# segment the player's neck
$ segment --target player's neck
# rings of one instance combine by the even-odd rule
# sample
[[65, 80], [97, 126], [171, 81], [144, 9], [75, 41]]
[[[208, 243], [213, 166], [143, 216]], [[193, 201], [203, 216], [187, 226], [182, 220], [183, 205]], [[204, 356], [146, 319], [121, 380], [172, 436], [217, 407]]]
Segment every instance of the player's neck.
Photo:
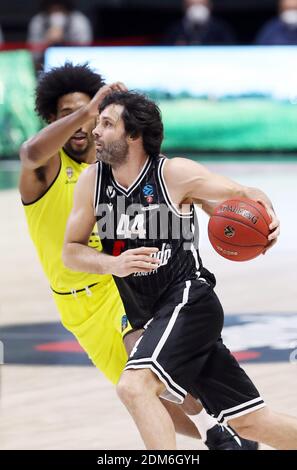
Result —
[[84, 156], [84, 162], [90, 164], [95, 163], [96, 161], [96, 154], [93, 148], [92, 147]]
[[141, 155], [137, 155], [137, 157], [134, 155], [129, 155], [127, 160], [124, 164], [112, 169], [115, 180], [124, 188], [129, 188], [132, 184], [135, 181], [142, 171], [149, 157], [144, 151]]
[[91, 164], [96, 162], [96, 154], [95, 147], [92, 145], [91, 145], [83, 156], [83, 160], [82, 160], [84, 163]]

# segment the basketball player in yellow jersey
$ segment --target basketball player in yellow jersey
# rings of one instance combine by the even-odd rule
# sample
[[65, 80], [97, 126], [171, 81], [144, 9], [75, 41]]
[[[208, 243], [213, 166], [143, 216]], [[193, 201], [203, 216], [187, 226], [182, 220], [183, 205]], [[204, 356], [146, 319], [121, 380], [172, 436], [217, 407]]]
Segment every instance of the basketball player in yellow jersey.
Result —
[[[91, 132], [95, 124], [95, 118], [100, 101], [112, 89], [121, 89], [121, 85], [105, 86], [100, 76], [84, 66], [73, 67], [70, 63], [43, 75], [36, 90], [36, 109], [40, 116], [48, 122], [57, 121], [23, 144], [20, 153], [22, 165], [20, 181], [20, 191], [31, 237], [38, 253], [42, 266], [50, 284], [55, 302], [60, 313], [63, 325], [73, 333], [92, 361], [113, 383], [117, 382], [126, 361], [126, 354], [122, 338], [122, 334], [128, 326], [125, 320], [123, 307], [112, 277], [73, 272], [63, 265], [61, 254], [66, 224], [72, 205], [75, 184], [81, 172], [90, 164], [94, 162], [95, 150]], [[101, 251], [100, 241], [95, 230], [90, 239], [90, 245]], [[79, 108], [83, 111], [74, 114]], [[96, 95], [95, 101], [89, 101]]]
[[[43, 269], [48, 279], [63, 325], [73, 333], [94, 364], [113, 383], [117, 383], [128, 357], [121, 337], [130, 331], [119, 295], [111, 275], [104, 276], [71, 271], [65, 267], [62, 261], [62, 250], [67, 220], [72, 208], [74, 187], [81, 172], [95, 161], [95, 148], [91, 132], [94, 128], [99, 106], [104, 97], [113, 90], [122, 90], [124, 85], [118, 84], [104, 86], [101, 77], [86, 66], [76, 66], [66, 64], [42, 75], [36, 91], [36, 111], [49, 125], [22, 145], [20, 153], [21, 163], [20, 191], [31, 237], [38, 253]], [[173, 419], [177, 432], [193, 437], [199, 438], [198, 430], [185, 414], [182, 409], [168, 402], [166, 406]], [[207, 444], [210, 449], [229, 449], [235, 442], [229, 431], [222, 432], [221, 427], [212, 442], [209, 435]], [[205, 430], [217, 427], [216, 421], [204, 412], [200, 417]], [[94, 229], [88, 245], [101, 251], [101, 244]], [[130, 350], [135, 340], [134, 333], [125, 336], [126, 344]]]

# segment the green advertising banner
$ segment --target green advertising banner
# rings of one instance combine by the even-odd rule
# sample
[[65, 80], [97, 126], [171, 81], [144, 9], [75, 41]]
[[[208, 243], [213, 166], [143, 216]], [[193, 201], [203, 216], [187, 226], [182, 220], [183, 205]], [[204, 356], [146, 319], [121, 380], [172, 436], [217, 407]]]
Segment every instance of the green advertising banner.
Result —
[[34, 92], [36, 84], [35, 74], [32, 61], [31, 54], [26, 51], [15, 51], [11, 52], [0, 52], [0, 154], [0, 158], [16, 158], [18, 154], [20, 145], [28, 138], [37, 132], [40, 128], [41, 124], [34, 111]]
[[45, 62], [46, 69], [62, 64], [67, 60], [77, 63], [83, 63], [87, 60], [94, 69], [101, 73], [107, 82], [122, 81], [130, 88], [144, 92], [157, 101], [162, 112], [165, 128], [164, 152], [169, 152], [173, 154], [206, 152], [297, 152], [297, 146], [297, 50], [297, 46], [267, 47], [254, 46], [234, 47], [187, 47], [177, 46], [175, 47], [108, 47], [78, 48], [49, 48], [46, 53]]

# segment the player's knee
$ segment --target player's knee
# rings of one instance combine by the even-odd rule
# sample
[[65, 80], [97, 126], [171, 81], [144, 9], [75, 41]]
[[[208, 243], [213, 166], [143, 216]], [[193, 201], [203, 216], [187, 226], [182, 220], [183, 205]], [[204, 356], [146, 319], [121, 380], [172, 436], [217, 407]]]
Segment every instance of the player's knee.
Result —
[[128, 404], [131, 402], [133, 403], [139, 399], [142, 399], [144, 394], [151, 393], [155, 393], [155, 384], [153, 379], [151, 375], [151, 371], [146, 369], [139, 370], [128, 370], [123, 373], [117, 385], [116, 390], [119, 397], [123, 403]]
[[122, 402], [125, 403], [136, 400], [140, 394], [140, 390], [141, 386], [137, 379], [133, 373], [135, 371], [125, 371], [122, 375], [118, 383], [116, 388], [117, 394]]
[[248, 439], [258, 440], [258, 435], [261, 434], [263, 427], [265, 427], [269, 420], [270, 414], [270, 410], [266, 407], [261, 409], [247, 414], [229, 421], [230, 426], [242, 437]]

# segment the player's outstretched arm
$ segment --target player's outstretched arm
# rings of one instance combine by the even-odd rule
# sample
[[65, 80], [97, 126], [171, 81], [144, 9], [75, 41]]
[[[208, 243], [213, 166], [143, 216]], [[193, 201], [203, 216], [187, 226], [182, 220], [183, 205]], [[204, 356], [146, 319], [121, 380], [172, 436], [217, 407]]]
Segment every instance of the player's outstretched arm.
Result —
[[151, 256], [159, 250], [156, 248], [142, 247], [126, 251], [117, 257], [106, 254], [88, 246], [88, 241], [96, 221], [94, 214], [93, 199], [93, 191], [95, 184], [95, 165], [92, 165], [82, 173], [76, 186], [74, 196], [74, 203], [72, 211], [68, 220], [64, 243], [63, 254], [63, 261], [66, 266], [74, 271], [85, 272], [96, 274], [111, 274], [120, 277], [124, 277], [136, 272], [150, 272], [157, 268], [159, 264], [159, 260]]
[[58, 151], [62, 148], [66, 141], [86, 122], [92, 118], [89, 114], [86, 105], [84, 107], [75, 112], [68, 115], [53, 122], [44, 128], [35, 135], [23, 143], [20, 149], [20, 159], [23, 167], [27, 169], [32, 170], [45, 166], [51, 158], [57, 155]]
[[209, 201], [209, 204], [205, 206], [207, 212], [211, 213], [212, 205], [211, 201], [218, 203], [237, 197], [243, 197], [252, 199], [264, 205], [271, 218], [271, 223], [269, 227], [271, 232], [268, 238], [270, 242], [270, 247], [275, 243], [280, 232], [279, 221], [274, 211], [271, 201], [265, 193], [257, 188], [253, 188], [242, 185], [222, 175], [210, 172], [206, 167], [196, 162], [187, 159], [179, 158], [175, 158], [166, 162], [164, 174], [167, 185], [170, 189], [169, 192], [173, 191], [172, 198], [176, 203], [180, 204], [186, 201], [192, 201], [196, 200]]
[[207, 215], [212, 216], [214, 212], [215, 208], [215, 207], [219, 205], [219, 202], [215, 201], [210, 201], [199, 199], [194, 199], [193, 197], [193, 202], [194, 204], [199, 206]]

